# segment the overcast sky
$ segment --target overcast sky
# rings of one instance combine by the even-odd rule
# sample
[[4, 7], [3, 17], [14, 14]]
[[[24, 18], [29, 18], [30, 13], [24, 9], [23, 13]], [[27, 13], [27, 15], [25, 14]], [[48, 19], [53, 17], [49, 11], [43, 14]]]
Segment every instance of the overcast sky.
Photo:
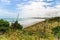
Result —
[[[13, 18], [11, 17], [16, 18], [18, 13], [19, 13], [19, 18], [33, 17], [47, 17], [60, 16], [60, 0], [0, 0], [0, 17], [5, 18]], [[41, 20], [37, 20], [33, 19], [33, 21], [31, 18], [30, 20], [26, 20], [22, 22], [21, 20], [21, 24], [25, 25], [33, 23], [34, 22], [39, 21]], [[28, 24], [26, 24], [26, 23], [27, 23]]]

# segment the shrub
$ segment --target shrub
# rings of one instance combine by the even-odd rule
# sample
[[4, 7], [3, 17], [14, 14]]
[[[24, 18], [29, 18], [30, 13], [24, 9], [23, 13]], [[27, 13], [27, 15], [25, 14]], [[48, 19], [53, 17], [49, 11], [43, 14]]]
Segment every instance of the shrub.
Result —
[[18, 29], [22, 30], [23, 26], [18, 23], [18, 21], [15, 21], [15, 23], [12, 23], [12, 28], [14, 29]]
[[2, 19], [0, 19], [0, 32], [4, 32], [8, 30], [9, 28], [9, 22]]

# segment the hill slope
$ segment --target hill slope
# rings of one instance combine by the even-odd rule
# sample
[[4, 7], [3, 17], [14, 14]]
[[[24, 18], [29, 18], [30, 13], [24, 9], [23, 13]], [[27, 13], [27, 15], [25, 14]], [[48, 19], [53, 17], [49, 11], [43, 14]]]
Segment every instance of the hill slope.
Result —
[[50, 32], [52, 32], [51, 29], [59, 25], [60, 23], [60, 17], [54, 17], [56, 18], [46, 19], [46, 20], [35, 24], [25, 28], [24, 27], [24, 31], [31, 32], [32, 32], [43, 31], [41, 32], [45, 31], [49, 33]]

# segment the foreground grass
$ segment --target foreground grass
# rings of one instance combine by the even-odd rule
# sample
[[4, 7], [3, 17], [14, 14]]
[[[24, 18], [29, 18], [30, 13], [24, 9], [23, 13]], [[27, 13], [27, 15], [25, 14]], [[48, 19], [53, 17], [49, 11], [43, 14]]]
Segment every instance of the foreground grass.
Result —
[[29, 35], [27, 33], [23, 33], [23, 31], [19, 30], [17, 30], [13, 31], [11, 30], [7, 33], [2, 34], [4, 35], [0, 35], [0, 40], [54, 40], [53, 36], [46, 38], [40, 38], [37, 34]]

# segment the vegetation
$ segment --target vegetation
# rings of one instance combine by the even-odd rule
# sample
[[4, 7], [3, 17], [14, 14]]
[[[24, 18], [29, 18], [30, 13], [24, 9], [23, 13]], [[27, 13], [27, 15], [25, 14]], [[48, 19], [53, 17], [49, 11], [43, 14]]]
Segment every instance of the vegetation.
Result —
[[[30, 26], [23, 29], [23, 26], [18, 23], [18, 21], [16, 21], [10, 25], [9, 25], [9, 22], [2, 19], [0, 20], [0, 30], [1, 30], [0, 33], [1, 33], [1, 31], [3, 31], [4, 32], [3, 34], [0, 34], [0, 40], [56, 40], [58, 36], [58, 40], [59, 40], [60, 37], [60, 17], [55, 17], [55, 18], [48, 19], [42, 22], [40, 22]], [[3, 30], [5, 30], [3, 31]], [[7, 30], [8, 30], [8, 31]], [[5, 31], [5, 32], [4, 31]], [[7, 31], [7, 32], [6, 32]]]
[[8, 21], [4, 21], [2, 18], [0, 21], [0, 34], [6, 32], [9, 28], [9, 22]]
[[59, 38], [57, 39], [59, 40], [60, 36], [60, 26], [58, 26], [52, 29], [52, 30], [54, 34], [55, 35]]
[[14, 29], [18, 29], [22, 30], [23, 26], [18, 23], [18, 21], [15, 21], [15, 23], [12, 23], [12, 28]]

